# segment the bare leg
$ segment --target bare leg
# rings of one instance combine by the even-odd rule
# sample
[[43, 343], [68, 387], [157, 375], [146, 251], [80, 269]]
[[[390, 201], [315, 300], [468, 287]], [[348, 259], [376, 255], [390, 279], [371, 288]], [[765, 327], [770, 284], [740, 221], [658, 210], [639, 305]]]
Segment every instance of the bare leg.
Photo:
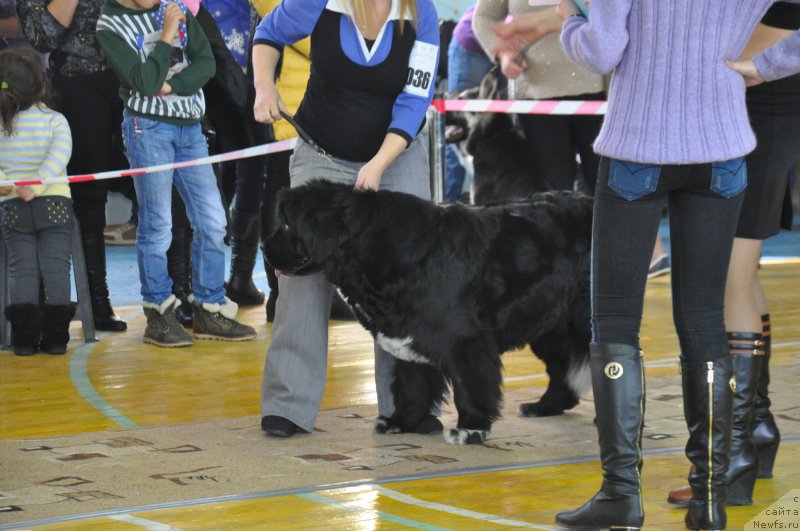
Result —
[[[760, 333], [762, 330], [761, 317], [766, 311], [760, 311], [760, 305], [767, 307], [757, 274], [761, 250], [762, 240], [735, 238], [729, 268], [726, 286], [725, 303], [725, 317], [726, 329], [730, 331]], [[761, 292], [759, 296], [755, 296], [757, 292]]]

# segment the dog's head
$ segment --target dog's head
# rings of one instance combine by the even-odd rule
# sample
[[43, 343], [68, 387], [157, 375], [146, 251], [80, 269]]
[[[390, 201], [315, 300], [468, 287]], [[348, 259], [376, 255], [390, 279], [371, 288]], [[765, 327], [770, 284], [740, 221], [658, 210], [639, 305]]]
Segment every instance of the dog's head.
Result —
[[320, 271], [336, 250], [349, 236], [343, 218], [346, 198], [353, 195], [352, 189], [348, 186], [322, 181], [313, 181], [308, 184], [295, 188], [282, 190], [279, 195], [278, 208], [278, 227], [266, 241], [264, 245], [266, 261], [274, 268], [283, 274], [292, 275], [307, 275]]

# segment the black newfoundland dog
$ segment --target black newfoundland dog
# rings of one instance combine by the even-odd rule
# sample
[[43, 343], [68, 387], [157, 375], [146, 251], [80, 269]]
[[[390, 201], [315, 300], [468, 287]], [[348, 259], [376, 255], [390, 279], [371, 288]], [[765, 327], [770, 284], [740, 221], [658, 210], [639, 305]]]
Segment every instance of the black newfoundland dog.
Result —
[[492, 424], [500, 415], [502, 372], [501, 353], [528, 345], [545, 363], [550, 382], [539, 402], [522, 404], [520, 416], [553, 416], [575, 406], [590, 384], [588, 367], [589, 325], [589, 262], [592, 198], [571, 192], [549, 192], [534, 195], [528, 200], [492, 207], [438, 206], [407, 194], [386, 191], [354, 193], [351, 186], [319, 181], [281, 192], [279, 204], [280, 226], [265, 244], [269, 263], [284, 274], [301, 275], [320, 270], [344, 294], [360, 322], [397, 361], [392, 387], [396, 409], [393, 418], [379, 420], [376, 431], [393, 433], [417, 431], [436, 401], [442, 400], [450, 383], [458, 416], [457, 428], [444, 433], [447, 443], [480, 444], [487, 438]]

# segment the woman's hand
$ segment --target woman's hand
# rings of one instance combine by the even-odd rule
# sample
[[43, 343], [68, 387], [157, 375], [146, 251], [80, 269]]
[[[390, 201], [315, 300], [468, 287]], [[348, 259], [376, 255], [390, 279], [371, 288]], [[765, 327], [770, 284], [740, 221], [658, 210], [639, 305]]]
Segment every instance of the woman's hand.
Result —
[[728, 61], [726, 63], [728, 67], [737, 72], [743, 76], [747, 87], [755, 86], [765, 82], [765, 80], [758, 71], [757, 68], [752, 60], [736, 61]]
[[527, 66], [527, 64], [523, 57], [521, 61], [517, 62], [518, 53], [511, 50], [502, 50], [497, 57], [500, 63], [501, 69], [504, 75], [509, 79], [516, 79], [522, 74]]
[[557, 14], [555, 8], [548, 8], [535, 11], [514, 15], [510, 21], [497, 24], [494, 28], [495, 34], [500, 40], [490, 51], [494, 57], [498, 57], [503, 50], [508, 49], [518, 53], [526, 46], [536, 42], [548, 34], [560, 32], [561, 28], [561, 21]]
[[256, 87], [256, 95], [254, 107], [254, 117], [257, 122], [261, 123], [270, 124], [282, 119], [281, 115], [281, 111], [289, 114], [281, 98], [278, 90], [275, 84], [271, 82], [268, 82]]
[[11, 193], [13, 186], [0, 186], [0, 196], [5, 196]]
[[359, 170], [354, 188], [355, 192], [366, 190], [377, 190], [379, 189], [382, 176], [384, 169], [380, 163], [373, 158], [373, 159], [368, 162]]
[[29, 186], [17, 186], [17, 193], [20, 198], [27, 202], [31, 201], [37, 196], [33, 189]]
[[165, 81], [162, 86], [160, 93], [162, 96], [170, 94], [172, 91], [172, 89], [168, 82]]

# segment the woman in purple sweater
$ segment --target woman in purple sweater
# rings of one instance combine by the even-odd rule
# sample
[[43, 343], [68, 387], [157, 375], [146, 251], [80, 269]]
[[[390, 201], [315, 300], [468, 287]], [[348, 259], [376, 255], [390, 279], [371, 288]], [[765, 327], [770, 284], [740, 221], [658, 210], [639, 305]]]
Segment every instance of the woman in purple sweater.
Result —
[[[672, 277], [673, 315], [680, 342], [685, 416], [690, 433], [685, 452], [695, 468], [690, 477], [692, 495], [685, 521], [689, 529], [724, 529], [733, 388], [732, 362], [723, 317], [723, 302], [728, 264], [747, 177], [744, 157], [756, 147], [745, 104], [745, 79], [725, 63], [739, 57], [758, 22], [771, 4], [771, 0], [702, 1], [594, 0], [588, 21], [570, 0], [560, 0], [559, 13], [565, 19], [561, 41], [569, 58], [578, 64], [601, 75], [614, 71], [605, 121], [594, 146], [601, 159], [595, 201], [592, 256], [592, 377], [604, 479], [601, 490], [578, 510], [559, 513], [555, 521], [570, 528], [639, 528], [644, 522], [640, 481], [644, 394], [644, 379], [639, 333], [648, 266], [663, 206], [669, 209], [673, 264]], [[800, 35], [795, 34], [746, 63], [732, 65], [753, 78], [774, 79], [800, 71]]]

